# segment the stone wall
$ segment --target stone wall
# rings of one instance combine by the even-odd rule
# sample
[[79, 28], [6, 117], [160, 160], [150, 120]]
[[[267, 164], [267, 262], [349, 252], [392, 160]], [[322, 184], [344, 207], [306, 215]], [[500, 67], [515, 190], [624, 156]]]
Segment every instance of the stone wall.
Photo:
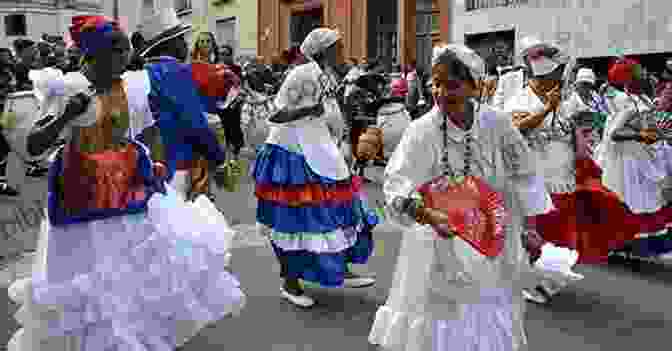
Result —
[[16, 200], [0, 199], [0, 257], [9, 257], [22, 254], [26, 251], [36, 250], [37, 240], [41, 221], [44, 217], [45, 212], [44, 209], [47, 189], [46, 180], [26, 179], [23, 185], [20, 189], [22, 193], [20, 198]]

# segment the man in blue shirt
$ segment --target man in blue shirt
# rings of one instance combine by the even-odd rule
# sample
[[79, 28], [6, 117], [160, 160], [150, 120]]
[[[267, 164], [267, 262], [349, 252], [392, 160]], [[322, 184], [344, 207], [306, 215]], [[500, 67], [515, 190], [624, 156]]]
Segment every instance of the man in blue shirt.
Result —
[[[226, 159], [225, 151], [218, 143], [215, 133], [209, 127], [207, 121], [207, 112], [215, 113], [216, 103], [206, 103], [206, 100], [213, 101], [225, 99], [230, 88], [238, 84], [236, 77], [221, 67], [212, 65], [183, 64], [188, 55], [188, 47], [183, 35], [190, 31], [191, 27], [180, 22], [172, 9], [168, 9], [148, 19], [140, 33], [143, 35], [144, 46], [137, 51], [145, 60], [150, 83], [149, 104], [156, 121], [156, 129], [144, 133], [154, 139], [160, 135], [160, 147], [154, 140], [153, 156], [166, 162], [168, 173], [168, 180], [175, 189], [191, 200], [207, 189], [193, 189], [194, 174], [205, 174], [207, 180], [207, 169], [213, 170], [224, 163]], [[202, 157], [209, 161], [207, 167]]]

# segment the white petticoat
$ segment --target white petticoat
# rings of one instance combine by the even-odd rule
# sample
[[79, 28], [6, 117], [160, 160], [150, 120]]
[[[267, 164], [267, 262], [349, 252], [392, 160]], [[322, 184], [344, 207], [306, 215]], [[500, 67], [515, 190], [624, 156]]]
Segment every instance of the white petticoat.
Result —
[[[519, 351], [527, 344], [523, 326], [523, 310], [522, 291], [513, 286], [485, 283], [492, 275], [481, 267], [466, 266], [467, 260], [476, 259], [477, 254], [459, 239], [440, 241], [440, 251], [446, 253], [443, 249], [455, 243], [454, 252], [461, 258], [453, 257], [461, 261], [460, 268], [448, 267], [455, 274], [464, 273], [490, 286], [486, 288], [461, 289], [456, 281], [452, 290], [440, 292], [433, 288], [435, 275], [433, 268], [437, 258], [434, 239], [429, 227], [417, 227], [404, 233], [394, 279], [386, 304], [378, 309], [369, 337], [369, 342], [380, 346], [387, 351], [422, 351], [439, 350], [472, 351]], [[458, 291], [476, 292], [471, 297]], [[450, 296], [454, 292], [458, 294]]]
[[[602, 180], [606, 187], [618, 194], [631, 211], [635, 213], [653, 213], [665, 206], [667, 202], [663, 195], [663, 190], [668, 187], [672, 174], [672, 146], [661, 142], [648, 146], [633, 142], [623, 142], [619, 143], [603, 144], [602, 163], [603, 171]], [[645, 151], [650, 150], [650, 154]]]
[[225, 270], [229, 260], [229, 251], [235, 234], [221, 214], [215, 212], [214, 205], [200, 201], [189, 204], [180, 200], [174, 189], [168, 188], [168, 196], [156, 195], [150, 200], [148, 213], [53, 228], [44, 220], [32, 278], [17, 281], [9, 289], [10, 298], [22, 305], [15, 317], [23, 327], [10, 340], [8, 351], [94, 351], [104, 350], [127, 351], [168, 351], [184, 343], [206, 325], [241, 311], [246, 301], [236, 278]]

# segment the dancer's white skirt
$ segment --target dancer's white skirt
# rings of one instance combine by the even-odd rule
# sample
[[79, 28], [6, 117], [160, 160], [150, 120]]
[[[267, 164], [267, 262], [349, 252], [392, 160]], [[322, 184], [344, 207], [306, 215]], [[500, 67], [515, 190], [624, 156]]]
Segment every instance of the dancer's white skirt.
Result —
[[46, 219], [43, 223], [32, 277], [15, 282], [9, 289], [10, 298], [21, 305], [15, 317], [22, 327], [9, 342], [8, 351], [169, 351], [187, 341], [206, 325], [238, 312], [245, 305], [245, 297], [236, 278], [226, 270], [235, 233], [224, 218], [206, 198], [202, 197], [193, 203], [187, 203], [170, 187], [167, 196], [155, 195], [150, 201], [147, 213], [58, 227], [50, 226]]

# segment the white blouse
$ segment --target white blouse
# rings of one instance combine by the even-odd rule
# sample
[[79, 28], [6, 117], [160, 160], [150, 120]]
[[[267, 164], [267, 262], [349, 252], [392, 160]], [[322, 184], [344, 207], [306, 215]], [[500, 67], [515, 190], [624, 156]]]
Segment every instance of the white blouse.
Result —
[[[523, 230], [524, 217], [546, 213], [553, 209], [552, 201], [544, 188], [542, 180], [537, 176], [534, 158], [521, 134], [512, 125], [510, 116], [483, 107], [470, 131], [474, 139], [473, 148], [472, 174], [481, 177], [496, 190], [502, 193], [512, 220], [507, 228], [505, 252], [495, 260], [483, 256], [460, 238], [436, 241], [451, 253], [443, 258], [452, 262], [446, 262], [448, 284], [459, 291], [453, 291], [455, 298], [474, 299], [474, 288], [510, 286], [523, 277], [521, 273], [526, 272], [529, 267], [520, 236]], [[417, 196], [414, 190], [420, 185], [442, 174], [443, 136], [440, 128], [443, 117], [436, 108], [411, 124], [388, 163], [385, 173], [384, 191], [388, 205], [397, 197]], [[460, 171], [464, 166], [464, 138], [468, 133], [448, 121], [448, 150], [449, 164]], [[413, 232], [404, 235], [421, 235], [433, 241], [433, 230], [428, 226], [421, 226], [408, 216], [389, 209], [391, 219], [407, 231]]]
[[[561, 138], [554, 139], [550, 142], [535, 142], [535, 133], [543, 133], [558, 128], [560, 123], [565, 123], [569, 117], [565, 103], [554, 113], [549, 113], [540, 125], [530, 131], [530, 145], [533, 149], [537, 157], [537, 165], [539, 172], [543, 175], [546, 186], [550, 193], [572, 193], [576, 188], [575, 163], [575, 153], [571, 133]], [[540, 98], [528, 88], [519, 90], [507, 98], [503, 105], [503, 112], [530, 112], [535, 113], [543, 111], [544, 105]]]
[[[87, 93], [91, 84], [85, 76], [79, 72], [73, 72], [62, 75], [56, 75], [46, 72], [32, 75], [36, 96], [40, 104], [41, 116], [55, 115], [59, 116], [63, 113], [70, 97], [80, 93]], [[126, 137], [135, 138], [145, 129], [155, 123], [149, 106], [148, 95], [150, 91], [150, 82], [146, 70], [126, 72], [122, 77], [124, 82], [123, 86], [127, 95], [130, 117], [130, 125]], [[68, 124], [61, 134], [61, 139], [70, 140], [72, 127], [87, 127], [96, 123], [96, 103], [90, 103], [87, 110]]]

